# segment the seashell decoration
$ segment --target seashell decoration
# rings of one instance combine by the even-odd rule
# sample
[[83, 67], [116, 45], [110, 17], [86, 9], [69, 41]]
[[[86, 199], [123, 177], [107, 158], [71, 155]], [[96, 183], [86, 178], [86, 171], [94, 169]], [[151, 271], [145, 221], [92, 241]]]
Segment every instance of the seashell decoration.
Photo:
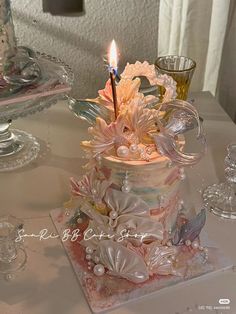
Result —
[[150, 134], [157, 132], [157, 124], [156, 124], [158, 117], [158, 111], [154, 109], [148, 109], [140, 105], [133, 103], [135, 104], [130, 104], [129, 108], [127, 110], [125, 117], [126, 121], [125, 122], [126, 127], [132, 132], [134, 133], [135, 137], [138, 141], [139, 142], [144, 142], [148, 135], [150, 138]]
[[72, 194], [75, 195], [90, 198], [94, 201], [99, 202], [101, 202], [105, 194], [108, 187], [110, 186], [111, 182], [108, 181], [110, 180], [102, 180], [97, 178], [97, 174], [95, 169], [94, 169], [89, 173], [85, 175], [84, 175], [81, 181], [77, 181], [73, 178], [70, 179], [71, 185]]
[[101, 241], [97, 249], [97, 254], [101, 263], [108, 270], [106, 274], [119, 277], [124, 278], [135, 283], [140, 283], [145, 281], [149, 278], [149, 274], [145, 263], [141, 257], [117, 242], [114, 242], [110, 240], [105, 241]]
[[175, 272], [173, 266], [173, 262], [175, 255], [176, 257], [177, 252], [176, 248], [173, 246], [170, 247], [166, 246], [158, 246], [157, 243], [153, 242], [147, 248], [147, 253], [145, 257], [145, 261], [148, 266], [148, 269], [151, 274], [167, 275], [174, 274]]

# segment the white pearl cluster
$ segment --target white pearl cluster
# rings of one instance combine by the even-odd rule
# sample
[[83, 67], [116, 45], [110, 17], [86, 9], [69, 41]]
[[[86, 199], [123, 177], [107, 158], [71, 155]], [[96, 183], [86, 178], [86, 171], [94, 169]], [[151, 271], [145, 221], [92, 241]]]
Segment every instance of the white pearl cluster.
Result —
[[132, 153], [137, 153], [138, 149], [138, 145], [136, 144], [131, 144], [129, 148], [129, 151]]
[[131, 188], [128, 178], [128, 172], [126, 172], [124, 180], [123, 179], [121, 188], [122, 192], [129, 193], [131, 189]]
[[99, 257], [95, 255], [96, 256], [93, 256], [93, 252], [94, 252], [93, 248], [89, 247], [86, 247], [85, 251], [86, 253], [85, 259], [88, 261], [88, 270], [93, 270], [93, 272], [96, 276], [100, 276], [104, 275], [105, 271], [105, 269], [103, 265], [101, 264], [99, 264]]
[[205, 255], [205, 260], [209, 259], [208, 258], [208, 248], [206, 247], [200, 246], [200, 244], [198, 240], [195, 240], [191, 242], [190, 240], [186, 240], [185, 243], [185, 245], [189, 247], [191, 246], [193, 249], [203, 251]]
[[151, 154], [151, 151], [148, 147], [147, 149], [147, 153], [145, 147], [139, 147], [137, 144], [133, 143], [128, 147], [124, 145], [119, 146], [117, 149], [116, 153], [118, 157], [123, 158], [134, 157], [132, 158], [137, 159], [137, 155], [139, 155], [142, 160], [149, 160], [148, 153]]
[[129, 155], [129, 148], [127, 146], [121, 145], [123, 146], [119, 146], [117, 150], [117, 156], [123, 158], [127, 158]]
[[139, 150], [138, 145], [133, 143], [134, 144], [132, 144], [128, 147], [124, 145], [122, 145], [117, 148], [117, 152], [116, 152], [118, 157], [122, 158], [126, 158], [130, 156], [131, 155], [135, 154], [140, 151]]
[[183, 209], [184, 202], [181, 198], [181, 200], [179, 200], [177, 208], [179, 212], [180, 211]]
[[181, 181], [185, 180], [186, 176], [185, 173], [184, 168], [180, 168], [179, 171], [179, 178]]

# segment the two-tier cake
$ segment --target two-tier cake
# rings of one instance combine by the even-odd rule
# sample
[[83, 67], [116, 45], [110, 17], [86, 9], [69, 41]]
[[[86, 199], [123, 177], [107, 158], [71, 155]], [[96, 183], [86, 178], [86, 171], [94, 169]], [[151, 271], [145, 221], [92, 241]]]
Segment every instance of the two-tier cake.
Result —
[[[185, 139], [183, 133], [195, 127], [198, 131], [197, 138], [204, 144], [198, 115], [194, 107], [186, 101], [175, 100], [175, 83], [172, 78], [166, 75], [159, 75], [153, 66], [146, 62], [127, 65], [117, 86], [117, 92], [118, 116], [114, 115], [112, 92], [110, 80], [106, 84], [105, 89], [99, 91], [99, 97], [94, 101], [100, 106], [109, 110], [109, 114], [105, 117], [97, 116], [96, 120], [88, 131], [92, 138], [88, 141], [83, 141], [82, 146], [88, 156], [87, 173], [78, 181], [71, 178], [72, 193], [80, 198], [80, 211], [84, 213], [83, 222], [78, 219], [78, 225], [83, 224], [83, 236], [80, 243], [84, 248], [82, 252], [89, 271], [97, 276], [110, 275], [126, 279], [135, 283], [141, 283], [156, 275], [165, 275], [182, 276], [185, 272], [188, 261], [196, 255], [204, 255], [207, 259], [207, 249], [200, 246], [199, 234], [205, 222], [205, 211], [203, 210], [194, 217], [188, 220], [182, 212], [183, 202], [180, 198], [179, 191], [180, 181], [184, 179], [184, 166], [195, 164], [201, 158], [202, 153], [184, 153]], [[166, 91], [161, 104], [155, 96], [144, 96], [140, 91], [140, 76], [146, 76], [151, 85], [163, 85]]]

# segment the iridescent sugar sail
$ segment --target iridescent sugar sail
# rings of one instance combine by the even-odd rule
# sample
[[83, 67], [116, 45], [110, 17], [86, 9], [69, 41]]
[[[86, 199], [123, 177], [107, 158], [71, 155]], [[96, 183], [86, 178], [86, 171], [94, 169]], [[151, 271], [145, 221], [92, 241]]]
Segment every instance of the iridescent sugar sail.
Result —
[[[74, 101], [71, 105], [77, 116], [88, 121], [90, 125], [88, 131], [91, 137], [90, 141], [83, 141], [81, 144], [89, 159], [87, 166], [87, 174], [80, 180], [71, 179], [72, 193], [81, 199], [81, 205], [80, 210], [86, 218], [82, 223], [84, 230], [84, 234], [90, 234], [89, 238], [81, 240], [80, 244], [84, 247], [85, 258], [88, 262], [88, 267], [97, 277], [106, 274], [120, 277], [135, 283], [141, 283], [156, 275], [170, 275], [175, 276], [184, 275], [191, 259], [199, 255], [207, 256], [207, 249], [200, 246], [199, 234], [205, 222], [205, 210], [188, 220], [182, 212], [183, 204], [179, 196], [180, 181], [184, 179], [184, 171], [183, 167], [197, 163], [205, 152], [206, 143], [197, 111], [192, 105], [185, 101], [175, 100], [176, 94], [176, 84], [172, 78], [165, 75], [158, 75], [155, 70], [154, 65], [150, 65], [146, 62], [127, 65], [116, 88], [118, 109], [118, 115], [115, 120], [112, 99], [111, 81], [107, 81], [104, 89], [98, 92], [99, 96], [94, 100]], [[155, 96], [146, 96], [140, 92], [140, 76], [145, 76], [151, 84], [164, 86], [166, 91], [162, 104]], [[202, 148], [199, 152], [191, 153], [184, 153], [186, 142], [185, 134], [192, 129], [196, 129], [196, 138], [200, 143]], [[95, 236], [102, 233], [102, 237]]]

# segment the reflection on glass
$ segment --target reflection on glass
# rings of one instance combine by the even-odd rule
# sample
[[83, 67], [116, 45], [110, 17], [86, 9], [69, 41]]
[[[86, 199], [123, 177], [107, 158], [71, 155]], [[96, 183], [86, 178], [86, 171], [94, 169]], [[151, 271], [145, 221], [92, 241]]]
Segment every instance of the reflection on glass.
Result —
[[[158, 73], [162, 74], [166, 74], [172, 77], [177, 83], [177, 99], [186, 100], [188, 95], [188, 92], [191, 81], [194, 71], [196, 67], [196, 62], [189, 58], [182, 56], [174, 56], [168, 55], [170, 56], [162, 56], [158, 58], [155, 62], [156, 70], [157, 68]], [[162, 86], [159, 89], [160, 95], [161, 100], [162, 98], [165, 90]]]

